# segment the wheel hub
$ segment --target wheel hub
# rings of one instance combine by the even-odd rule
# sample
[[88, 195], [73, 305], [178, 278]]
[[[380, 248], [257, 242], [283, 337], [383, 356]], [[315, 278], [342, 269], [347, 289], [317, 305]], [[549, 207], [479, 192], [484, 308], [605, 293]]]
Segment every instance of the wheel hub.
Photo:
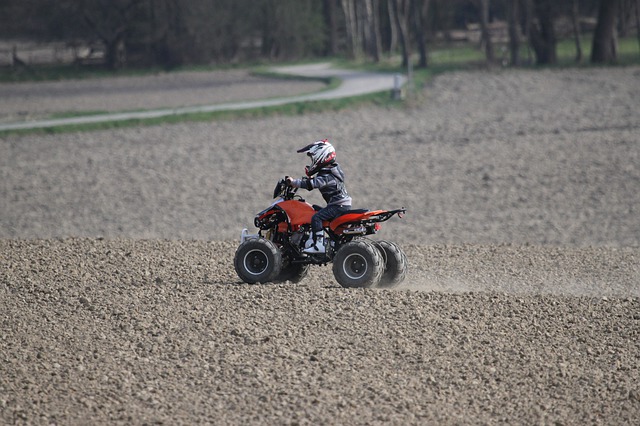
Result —
[[269, 264], [267, 256], [262, 251], [256, 250], [252, 250], [245, 255], [244, 262], [245, 267], [248, 272], [254, 275], [258, 275], [265, 271]]
[[345, 274], [351, 279], [358, 279], [366, 274], [368, 265], [366, 260], [363, 256], [356, 254], [351, 254], [346, 257], [343, 264]]

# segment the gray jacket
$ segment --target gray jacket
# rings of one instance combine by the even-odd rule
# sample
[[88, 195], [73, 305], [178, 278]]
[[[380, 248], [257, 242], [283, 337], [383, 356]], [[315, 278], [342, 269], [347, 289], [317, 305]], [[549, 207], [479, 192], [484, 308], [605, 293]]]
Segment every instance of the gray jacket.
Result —
[[344, 182], [345, 177], [344, 173], [338, 163], [334, 164], [320, 170], [315, 177], [309, 178], [296, 179], [292, 181], [292, 186], [306, 189], [310, 191], [314, 189], [319, 189], [328, 206], [334, 205], [339, 206], [350, 207], [352, 200], [346, 190]]

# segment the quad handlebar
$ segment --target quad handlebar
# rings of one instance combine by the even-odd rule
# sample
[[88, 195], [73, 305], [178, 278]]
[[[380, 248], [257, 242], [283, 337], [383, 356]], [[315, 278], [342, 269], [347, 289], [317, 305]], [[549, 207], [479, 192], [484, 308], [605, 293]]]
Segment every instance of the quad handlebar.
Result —
[[280, 179], [277, 183], [274, 189], [273, 198], [281, 197], [285, 200], [289, 200], [293, 199], [298, 189], [294, 187], [287, 185], [286, 180], [287, 176], [284, 178]]

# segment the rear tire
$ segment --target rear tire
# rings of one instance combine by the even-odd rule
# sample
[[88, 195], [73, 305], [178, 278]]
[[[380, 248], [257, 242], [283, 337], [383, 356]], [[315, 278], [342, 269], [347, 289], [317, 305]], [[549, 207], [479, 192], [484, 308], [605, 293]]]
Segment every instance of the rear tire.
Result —
[[384, 262], [380, 252], [373, 244], [365, 240], [360, 240], [347, 243], [338, 250], [333, 260], [333, 270], [334, 276], [341, 286], [347, 288], [369, 288], [378, 285], [384, 270]]
[[253, 284], [258, 282], [263, 283], [270, 282], [281, 272], [282, 266], [282, 256], [276, 245], [269, 240], [262, 238], [254, 238], [245, 241], [240, 245], [236, 251], [234, 259], [234, 267], [239, 277], [246, 283]]
[[389, 288], [394, 287], [401, 283], [405, 279], [407, 271], [407, 259], [405, 254], [401, 248], [397, 244], [386, 241], [380, 241], [376, 243], [377, 248], [381, 251], [385, 264], [384, 272], [380, 281], [377, 287], [384, 288]]

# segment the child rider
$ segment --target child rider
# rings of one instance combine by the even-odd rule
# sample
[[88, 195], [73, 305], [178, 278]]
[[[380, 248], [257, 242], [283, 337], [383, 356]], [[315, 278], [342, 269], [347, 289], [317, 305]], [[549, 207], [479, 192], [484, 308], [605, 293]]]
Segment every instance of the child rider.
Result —
[[336, 155], [335, 148], [325, 139], [310, 144], [298, 150], [297, 153], [305, 153], [311, 158], [311, 164], [305, 167], [306, 177], [299, 179], [294, 179], [288, 176], [284, 178], [288, 185], [297, 188], [303, 188], [308, 190], [319, 189], [324, 199], [327, 203], [326, 207], [321, 209], [314, 214], [311, 221], [312, 232], [303, 249], [304, 253], [325, 253], [325, 247], [322, 222], [326, 220], [330, 220], [340, 215], [346, 211], [350, 210], [352, 200], [346, 190], [344, 182], [345, 176], [339, 164], [335, 161]]

